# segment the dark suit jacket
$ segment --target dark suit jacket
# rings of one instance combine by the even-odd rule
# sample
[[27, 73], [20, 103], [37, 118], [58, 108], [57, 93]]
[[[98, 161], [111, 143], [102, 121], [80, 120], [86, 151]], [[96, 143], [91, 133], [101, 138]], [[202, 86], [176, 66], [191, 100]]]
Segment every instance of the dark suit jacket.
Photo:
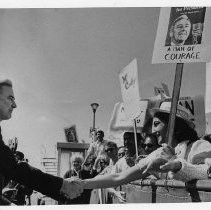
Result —
[[62, 185], [63, 179], [46, 173], [44, 173], [40, 170], [29, 165], [28, 163], [24, 162], [17, 163], [14, 156], [13, 152], [9, 149], [9, 147], [4, 144], [1, 133], [1, 127], [0, 130], [0, 196], [2, 192], [2, 187], [4, 187], [5, 183], [2, 183], [6, 180], [13, 180], [30, 188], [39, 192], [56, 200], [64, 200], [64, 198], [60, 193], [60, 189]]

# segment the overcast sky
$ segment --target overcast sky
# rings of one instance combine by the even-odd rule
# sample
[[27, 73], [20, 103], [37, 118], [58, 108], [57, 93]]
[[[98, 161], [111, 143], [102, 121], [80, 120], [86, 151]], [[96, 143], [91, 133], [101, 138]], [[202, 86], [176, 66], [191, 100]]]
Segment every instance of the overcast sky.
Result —
[[[14, 112], [11, 120], [2, 123], [3, 136], [5, 140], [15, 136], [19, 138], [19, 150], [23, 151], [33, 164], [37, 165], [40, 160], [40, 152], [43, 144], [51, 155], [57, 142], [65, 142], [65, 137], [63, 128], [75, 124], [79, 138], [88, 141], [89, 129], [92, 125], [93, 114], [90, 104], [97, 101], [100, 105], [96, 113], [96, 127], [103, 129], [106, 133], [113, 109], [116, 102], [122, 101], [118, 72], [136, 57], [138, 62], [139, 86], [141, 98], [146, 98], [154, 95], [154, 86], [160, 86], [161, 81], [166, 83], [172, 92], [175, 68], [176, 64], [151, 64], [151, 60], [156, 33], [160, 8], [101, 8], [69, 9], [0, 9], [0, 56], [1, 76], [11, 78], [14, 84], [14, 89], [18, 107]], [[192, 96], [205, 93], [205, 63], [200, 63], [184, 64], [184, 70], [181, 91], [181, 96]]]

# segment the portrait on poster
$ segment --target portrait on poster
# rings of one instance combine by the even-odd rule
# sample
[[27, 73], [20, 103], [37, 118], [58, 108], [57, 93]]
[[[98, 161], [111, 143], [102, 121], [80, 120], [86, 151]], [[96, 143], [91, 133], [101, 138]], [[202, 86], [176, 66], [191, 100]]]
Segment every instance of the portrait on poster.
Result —
[[172, 7], [170, 8], [161, 8], [157, 32], [152, 59], [152, 63], [178, 63], [201, 62], [205, 62], [209, 60], [211, 55], [210, 52], [211, 47], [210, 30], [210, 9], [206, 7]]
[[173, 7], [171, 9], [169, 22], [167, 34], [165, 44], [165, 46], [173, 46], [190, 45], [194, 45], [201, 44], [202, 37], [203, 33], [204, 20], [206, 9], [205, 7], [198, 7], [194, 8], [190, 7]]

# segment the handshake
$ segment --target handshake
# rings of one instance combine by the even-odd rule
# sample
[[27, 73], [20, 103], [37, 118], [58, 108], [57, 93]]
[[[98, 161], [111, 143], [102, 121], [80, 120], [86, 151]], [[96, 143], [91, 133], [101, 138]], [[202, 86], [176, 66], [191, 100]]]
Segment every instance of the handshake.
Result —
[[64, 179], [63, 181], [62, 188], [61, 186], [60, 193], [63, 195], [68, 199], [72, 199], [77, 197], [80, 196], [84, 189], [84, 182], [80, 179], [76, 177], [70, 177], [72, 178]]

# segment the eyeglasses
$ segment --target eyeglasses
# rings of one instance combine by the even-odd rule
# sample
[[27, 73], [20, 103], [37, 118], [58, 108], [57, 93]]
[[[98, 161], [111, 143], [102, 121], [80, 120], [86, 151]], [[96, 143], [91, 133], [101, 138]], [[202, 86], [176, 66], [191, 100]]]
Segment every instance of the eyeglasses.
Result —
[[149, 147], [147, 148], [151, 148], [155, 145], [151, 144], [142, 144], [143, 149], [144, 148]]
[[105, 150], [106, 154], [107, 152], [111, 152], [115, 149], [113, 148], [109, 148]]
[[107, 164], [107, 162], [102, 160], [101, 159], [100, 164]]

